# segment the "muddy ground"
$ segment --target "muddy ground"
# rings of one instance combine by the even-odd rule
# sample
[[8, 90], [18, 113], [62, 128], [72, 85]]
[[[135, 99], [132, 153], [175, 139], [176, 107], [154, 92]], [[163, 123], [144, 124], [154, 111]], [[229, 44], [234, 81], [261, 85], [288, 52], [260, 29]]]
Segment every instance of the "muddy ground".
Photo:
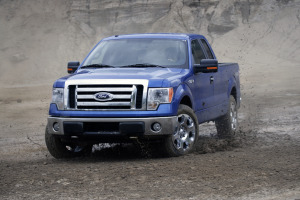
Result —
[[66, 160], [56, 160], [47, 151], [44, 141], [44, 129], [46, 121], [51, 88], [41, 86], [39, 87], [1, 89], [2, 96], [0, 100], [0, 122], [1, 126], [0, 145], [0, 199], [294, 199], [300, 199], [300, 93], [286, 94], [282, 93], [271, 97], [253, 96], [244, 96], [242, 106], [240, 110], [240, 129], [235, 139], [231, 141], [220, 140], [215, 137], [216, 131], [213, 122], [200, 125], [200, 138], [195, 152], [186, 156], [174, 158], [162, 158], [146, 150], [142, 153], [131, 145], [107, 147], [95, 146], [94, 151], [89, 157]]

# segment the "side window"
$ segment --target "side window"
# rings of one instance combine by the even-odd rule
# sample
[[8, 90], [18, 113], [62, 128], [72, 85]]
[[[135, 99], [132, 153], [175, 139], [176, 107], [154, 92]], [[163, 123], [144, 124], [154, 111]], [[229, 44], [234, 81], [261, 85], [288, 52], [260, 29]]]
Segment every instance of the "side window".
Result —
[[209, 59], [214, 59], [213, 55], [208, 45], [204, 39], [201, 39], [201, 41], [205, 49], [205, 50], [207, 53]]
[[199, 40], [192, 40], [191, 43], [192, 49], [192, 53], [195, 65], [196, 64], [200, 64], [200, 61], [203, 59], [205, 59], [205, 55], [198, 41]]

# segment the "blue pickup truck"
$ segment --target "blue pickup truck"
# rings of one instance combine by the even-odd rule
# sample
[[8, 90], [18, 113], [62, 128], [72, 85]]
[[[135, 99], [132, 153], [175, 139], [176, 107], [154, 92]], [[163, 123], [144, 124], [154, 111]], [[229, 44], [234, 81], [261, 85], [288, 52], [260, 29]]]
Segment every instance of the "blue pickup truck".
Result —
[[219, 63], [210, 45], [204, 36], [193, 34], [133, 34], [131, 35], [117, 35], [103, 39], [97, 44], [82, 62], [69, 62], [67, 70], [70, 75], [56, 80], [53, 86], [53, 91], [45, 137], [47, 147], [51, 155], [56, 158], [64, 158], [82, 155], [91, 152], [93, 145], [103, 143], [126, 143], [135, 141], [144, 142], [159, 142], [160, 151], [169, 156], [181, 156], [193, 151], [199, 135], [199, 123], [215, 121], [218, 136], [222, 138], [229, 138], [233, 136], [238, 127], [237, 111], [240, 106], [240, 95], [239, 66], [235, 63]]

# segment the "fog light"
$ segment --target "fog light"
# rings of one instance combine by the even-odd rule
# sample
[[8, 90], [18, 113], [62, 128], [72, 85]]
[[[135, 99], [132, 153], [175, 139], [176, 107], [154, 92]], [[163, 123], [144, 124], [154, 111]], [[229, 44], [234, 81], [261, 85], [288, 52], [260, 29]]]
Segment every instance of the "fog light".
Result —
[[161, 124], [157, 122], [156, 122], [152, 124], [152, 130], [156, 132], [157, 132], [161, 130]]
[[54, 131], [58, 132], [60, 128], [59, 125], [59, 123], [55, 122], [53, 125], [53, 127]]

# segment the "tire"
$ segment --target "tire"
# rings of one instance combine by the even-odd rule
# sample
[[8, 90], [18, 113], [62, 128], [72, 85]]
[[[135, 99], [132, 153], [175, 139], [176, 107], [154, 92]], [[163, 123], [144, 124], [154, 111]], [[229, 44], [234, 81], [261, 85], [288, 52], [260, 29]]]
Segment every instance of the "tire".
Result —
[[180, 104], [179, 107], [177, 115], [178, 117], [178, 123], [175, 132], [173, 133], [164, 140], [163, 145], [164, 150], [167, 156], [171, 157], [175, 157], [185, 155], [193, 151], [195, 148], [199, 133], [199, 126], [198, 121], [196, 116], [191, 108], [185, 105]]
[[232, 139], [235, 135], [238, 125], [238, 117], [237, 106], [235, 98], [232, 96], [230, 96], [227, 113], [223, 116], [217, 119], [215, 122], [218, 137], [222, 139]]
[[80, 146], [74, 143], [66, 143], [61, 141], [61, 138], [55, 136], [49, 133], [48, 132], [48, 131], [46, 127], [45, 136], [45, 140], [47, 148], [49, 152], [53, 157], [57, 159], [68, 158], [73, 158], [75, 157], [87, 155], [91, 153], [93, 145], [90, 145]]

